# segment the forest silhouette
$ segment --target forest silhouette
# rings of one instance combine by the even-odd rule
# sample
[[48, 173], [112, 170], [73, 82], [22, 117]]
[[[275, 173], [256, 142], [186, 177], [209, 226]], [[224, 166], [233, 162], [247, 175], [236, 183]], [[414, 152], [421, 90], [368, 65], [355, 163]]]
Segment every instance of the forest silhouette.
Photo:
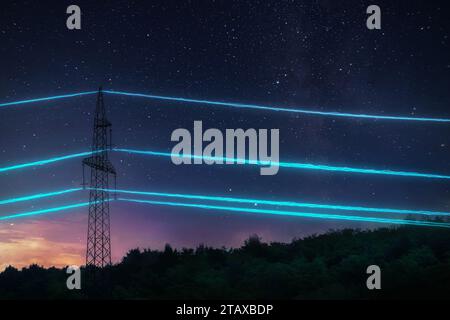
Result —
[[[130, 250], [120, 263], [100, 270], [88, 270], [105, 279], [102, 290], [90, 290], [90, 285], [84, 281], [87, 270], [82, 268], [82, 290], [68, 290], [66, 286], [67, 273], [65, 269], [45, 268], [35, 265], [18, 270], [10, 265], [0, 275], [0, 299], [85, 299], [89, 298], [114, 299], [403, 299], [407, 298], [450, 299], [450, 230], [418, 227], [397, 227], [362, 231], [349, 229], [341, 230], [294, 240], [290, 243], [265, 243], [256, 235], [249, 237], [239, 249], [213, 248], [201, 245], [194, 249], [174, 249], [168, 244], [164, 250], [136, 249]], [[381, 290], [367, 290], [366, 281], [369, 276], [366, 272], [367, 267], [374, 264], [381, 268]]]

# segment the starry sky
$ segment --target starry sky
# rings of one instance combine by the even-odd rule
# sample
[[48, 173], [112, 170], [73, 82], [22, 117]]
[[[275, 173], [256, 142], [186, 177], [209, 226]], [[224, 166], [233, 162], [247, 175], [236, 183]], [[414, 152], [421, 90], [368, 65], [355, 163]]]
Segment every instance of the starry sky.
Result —
[[[376, 1], [382, 11], [382, 30], [369, 31], [366, 27], [366, 9], [373, 1], [193, 1], [3, 1], [0, 5], [0, 102], [95, 90], [101, 85], [108, 89], [183, 97], [287, 107], [305, 107], [315, 110], [376, 114], [450, 118], [450, 27], [444, 1]], [[290, 113], [220, 108], [210, 106], [107, 95], [105, 101], [113, 128], [113, 141], [116, 147], [170, 151], [174, 144], [170, 139], [171, 132], [179, 127], [193, 130], [193, 120], [202, 120], [204, 128], [278, 128], [280, 132], [280, 160], [373, 168], [450, 174], [450, 126], [445, 124], [338, 118]], [[447, 181], [281, 169], [276, 176], [261, 176], [257, 167], [206, 165], [174, 166], [169, 159], [114, 153], [111, 158], [118, 172], [119, 187], [125, 189], [235, 196], [282, 200], [449, 211], [450, 207], [450, 187]], [[264, 241], [283, 241], [340, 228], [374, 228], [375, 224], [218, 212], [114, 202], [111, 207], [113, 260], [118, 262], [128, 249], [137, 247], [159, 249], [168, 243], [175, 247], [194, 247], [200, 244], [231, 247], [239, 246], [250, 234], [258, 234]], [[90, 150], [95, 95], [38, 103], [0, 110], [0, 167], [64, 154]], [[87, 207], [61, 213], [0, 223], [0, 270], [10, 264], [21, 266], [34, 262], [47, 266], [83, 263], [87, 228]], [[82, 179], [81, 158], [50, 165], [0, 174], [0, 199], [80, 186]], [[88, 193], [81, 193], [2, 207], [1, 214], [21, 212], [77, 201], [87, 201]], [[80, 5], [82, 13], [82, 30], [70, 31], [66, 28], [66, 7], [72, 4]]]

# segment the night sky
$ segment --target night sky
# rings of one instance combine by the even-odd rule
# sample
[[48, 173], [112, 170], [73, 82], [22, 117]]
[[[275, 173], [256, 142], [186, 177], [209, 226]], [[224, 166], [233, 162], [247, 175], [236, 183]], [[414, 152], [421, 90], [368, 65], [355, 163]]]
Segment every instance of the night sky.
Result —
[[[3, 1], [0, 6], [0, 103], [96, 89], [101, 85], [106, 89], [283, 107], [301, 107], [323, 111], [450, 118], [450, 25], [444, 1], [376, 1], [382, 11], [382, 30], [369, 31], [366, 27], [366, 9], [373, 1], [93, 1]], [[116, 147], [170, 151], [175, 143], [170, 141], [171, 132], [179, 127], [193, 130], [193, 120], [202, 120], [204, 128], [280, 129], [280, 160], [360, 167], [450, 174], [450, 125], [446, 124], [324, 117], [311, 115], [238, 109], [107, 95], [105, 101], [113, 128], [113, 141]], [[450, 211], [450, 187], [448, 181], [413, 178], [281, 169], [276, 176], [260, 176], [258, 167], [207, 165], [174, 166], [169, 159], [115, 153], [111, 158], [118, 172], [119, 187], [125, 189], [218, 195], [356, 205]], [[168, 242], [175, 247], [194, 247], [201, 243], [213, 246], [238, 247], [251, 234], [258, 234], [265, 241], [289, 241], [294, 238], [344, 227], [369, 228], [381, 226], [373, 224], [162, 207], [125, 203], [111, 203], [113, 260], [117, 261], [133, 247], [160, 249]], [[0, 110], [0, 167], [65, 154], [90, 150], [95, 95], [23, 105]], [[0, 270], [9, 264], [21, 266], [34, 262], [45, 265], [83, 264], [87, 226], [87, 208], [0, 223]], [[48, 165], [0, 174], [0, 199], [81, 186], [82, 179], [81, 158]], [[87, 191], [67, 196], [1, 207], [1, 215], [88, 200]], [[82, 12], [82, 31], [69, 31], [66, 27], [66, 7], [71, 4], [80, 5]]]

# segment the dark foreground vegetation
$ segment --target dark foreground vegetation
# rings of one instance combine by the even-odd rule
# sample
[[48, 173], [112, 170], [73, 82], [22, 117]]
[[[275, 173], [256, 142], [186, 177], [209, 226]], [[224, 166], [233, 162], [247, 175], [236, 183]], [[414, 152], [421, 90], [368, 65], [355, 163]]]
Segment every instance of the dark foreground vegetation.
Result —
[[[378, 229], [374, 231], [358, 231], [354, 230], [332, 231], [322, 235], [296, 240], [289, 244], [279, 243], [264, 244], [255, 236], [249, 238], [240, 249], [217, 249], [201, 246], [196, 249], [173, 250], [168, 244], [164, 251], [143, 250], [131, 250], [120, 263], [101, 271], [102, 278], [108, 279], [100, 292], [86, 291], [86, 281], [82, 283], [83, 289], [70, 291], [66, 288], [67, 275], [64, 270], [53, 268], [45, 269], [35, 265], [20, 270], [10, 267], [0, 274], [0, 299], [10, 299], [99, 298], [136, 299], [218, 299], [222, 298], [235, 299], [364, 299], [381, 298], [385, 299], [408, 298], [450, 298], [450, 230], [441, 229], [403, 227], [395, 229]], [[379, 265], [382, 271], [381, 290], [369, 291], [366, 287], [366, 267], [373, 264]], [[82, 281], [85, 277], [86, 270], [82, 270]]]

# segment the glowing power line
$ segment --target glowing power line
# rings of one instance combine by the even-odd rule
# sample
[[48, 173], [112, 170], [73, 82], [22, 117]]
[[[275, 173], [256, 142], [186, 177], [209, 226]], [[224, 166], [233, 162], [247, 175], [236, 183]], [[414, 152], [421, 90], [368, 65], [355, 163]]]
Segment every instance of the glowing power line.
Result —
[[[105, 90], [102, 92], [109, 94], [152, 99], [157, 100], [169, 101], [185, 103], [191, 103], [218, 106], [246, 109], [251, 109], [267, 111], [283, 112], [298, 113], [324, 116], [353, 118], [387, 120], [409, 121], [432, 122], [450, 122], [449, 118], [414, 117], [398, 116], [390, 116], [335, 112], [320, 111], [301, 108], [290, 108], [258, 105], [252, 104], [247, 104], [232, 102], [215, 101], [199, 99], [194, 99], [179, 97], [174, 97], [148, 94], [127, 92], [121, 91]], [[93, 94], [98, 93], [95, 91], [86, 91], [88, 92], [83, 92], [32, 99], [9, 102], [4, 103], [0, 103], [0, 107], [6, 107], [45, 101], [49, 101]]]
[[198, 195], [190, 194], [170, 193], [139, 191], [116, 189], [118, 190], [109, 189], [104, 191], [138, 195], [177, 198], [212, 201], [240, 203], [264, 205], [294, 207], [303, 207], [317, 209], [325, 209], [349, 211], [372, 212], [384, 213], [407, 214], [412, 214], [434, 216], [450, 216], [450, 212], [445, 212], [421, 210], [398, 209], [386, 208], [380, 208], [357, 206], [327, 204], [307, 203], [291, 201], [281, 201], [258, 199], [254, 199], [230, 197], [216, 196]]
[[425, 226], [450, 228], [450, 223], [442, 223], [426, 221], [404, 220], [399, 219], [379, 218], [373, 217], [353, 216], [330, 214], [283, 211], [278, 210], [258, 209], [238, 207], [221, 206], [200, 204], [186, 203], [175, 202], [157, 201], [123, 198], [119, 198], [118, 201], [123, 201], [159, 205], [181, 207], [185, 207], [201, 209], [218, 210], [225, 211], [255, 213], [273, 215], [293, 216], [298, 217], [314, 218], [332, 220], [342, 220], [366, 222], [385, 223], [406, 225]]
[[4, 216], [0, 216], [0, 221], [20, 218], [32, 216], [41, 215], [50, 213], [63, 211], [76, 208], [84, 207], [89, 205], [89, 202], [83, 202], [85, 203], [80, 203], [67, 205], [63, 206], [55, 207], [44, 209], [26, 212], [13, 214], [9, 214]]
[[[383, 223], [405, 225], [425, 226], [434, 227], [450, 228], [450, 223], [443, 223], [427, 221], [404, 220], [398, 219], [383, 218], [329, 214], [286, 211], [263, 209], [244, 208], [238, 207], [223, 206], [189, 203], [145, 200], [122, 198], [118, 198], [119, 201], [131, 202], [167, 206], [184, 207], [213, 210], [254, 213], [272, 215], [293, 216], [298, 217], [323, 219], [332, 220], [341, 220], [361, 222], [368, 222]], [[0, 221], [10, 220], [20, 218], [48, 214], [88, 206], [90, 202], [84, 202], [82, 203], [78, 203], [27, 212], [6, 215], [0, 217]], [[110, 199], [106, 201], [115, 201]]]
[[[138, 195], [149, 196], [187, 199], [223, 202], [242, 203], [254, 205], [284, 206], [287, 207], [303, 207], [315, 209], [324, 209], [349, 211], [370, 212], [384, 213], [407, 214], [434, 216], [450, 216], [450, 212], [446, 212], [422, 210], [399, 209], [387, 208], [382, 208], [359, 206], [353, 206], [329, 204], [308, 203], [292, 201], [281, 201], [260, 199], [244, 198], [192, 194], [172, 193], [157, 192], [116, 189], [99, 189], [112, 193], [118, 193]], [[0, 205], [4, 205], [9, 204], [52, 197], [77, 192], [85, 189], [80, 188], [75, 188], [71, 189], [68, 189], [17, 197], [3, 200], [0, 200]], [[89, 190], [93, 188], [86, 188]]]
[[390, 120], [413, 121], [440, 122], [450, 122], [450, 119], [446, 118], [413, 117], [395, 116], [386, 116], [348, 113], [332, 112], [328, 112], [294, 108], [285, 108], [269, 106], [263, 106], [259, 105], [217, 101], [194, 99], [179, 97], [173, 97], [138, 93], [134, 93], [119, 91], [106, 90], [103, 92], [110, 94], [120, 95], [153, 99], [160, 100], [180, 102], [192, 103], [239, 108], [272, 111], [282, 112], [301, 113], [306, 114], [328, 116], [339, 117], [362, 118], [369, 119]]
[[437, 179], [450, 179], [449, 175], [434, 174], [417, 172], [371, 169], [348, 167], [334, 166], [304, 163], [282, 162], [272, 162], [255, 160], [221, 157], [201, 156], [189, 154], [176, 154], [165, 152], [139, 150], [119, 148], [116, 148], [112, 151], [124, 152], [134, 154], [138, 154], [155, 156], [170, 157], [174, 156], [184, 158], [198, 158], [210, 160], [220, 160], [224, 162], [243, 162], [243, 164], [252, 165], [263, 165], [261, 166], [272, 164], [281, 167], [296, 169], [317, 170], [324, 171], [369, 174], [399, 176], [415, 177]]
[[45, 198], [57, 196], [61, 195], [75, 192], [80, 191], [83, 189], [81, 188], [75, 188], [73, 189], [69, 189], [52, 192], [35, 194], [33, 195], [24, 196], [20, 197], [12, 198], [4, 200], [0, 200], [0, 205], [10, 204], [14, 203], [27, 201]]
[[97, 91], [87, 91], [89, 92], [84, 92], [69, 94], [53, 96], [41, 98], [32, 99], [16, 101], [12, 102], [0, 103], [0, 107], [6, 107], [16, 105], [33, 103], [38, 102], [48, 101], [61, 99], [70, 98], [87, 95], [91, 95], [92, 94], [97, 93]]
[[70, 159], [77, 158], [89, 155], [93, 152], [90, 151], [88, 152], [84, 152], [60, 156], [47, 159], [30, 162], [4, 167], [0, 167], [0, 173], [3, 172], [11, 171], [25, 168], [46, 165], [52, 163]]
[[[41, 215], [58, 212], [62, 211], [66, 211], [72, 209], [84, 207], [89, 205], [89, 202], [85, 202], [81, 203], [78, 203], [61, 206], [37, 210], [26, 212], [12, 214], [8, 214], [3, 216], [0, 216], [0, 221], [8, 220], [26, 217]], [[106, 201], [113, 201], [113, 199], [109, 199], [107, 200], [103, 200]], [[99, 203], [102, 201], [97, 201], [94, 203]]]
[[[406, 171], [400, 171], [376, 169], [371, 169], [348, 167], [334, 166], [317, 164], [305, 163], [283, 162], [272, 162], [234, 158], [202, 156], [187, 154], [180, 155], [167, 152], [162, 152], [147, 150], [141, 150], [118, 148], [116, 148], [111, 151], [126, 153], [165, 157], [179, 157], [200, 158], [210, 160], [220, 160], [228, 162], [238, 162], [240, 161], [247, 165], [258, 165], [262, 166], [271, 164], [273, 165], [278, 164], [279, 167], [282, 167], [294, 169], [313, 170], [339, 172], [349, 173], [370, 174], [378, 175], [399, 176], [424, 178], [437, 179], [450, 179], [449, 175], [436, 174]], [[92, 153], [91, 151], [72, 154], [26, 163], [4, 167], [0, 167], [0, 173], [30, 167], [44, 165], [65, 160], [86, 156]]]

